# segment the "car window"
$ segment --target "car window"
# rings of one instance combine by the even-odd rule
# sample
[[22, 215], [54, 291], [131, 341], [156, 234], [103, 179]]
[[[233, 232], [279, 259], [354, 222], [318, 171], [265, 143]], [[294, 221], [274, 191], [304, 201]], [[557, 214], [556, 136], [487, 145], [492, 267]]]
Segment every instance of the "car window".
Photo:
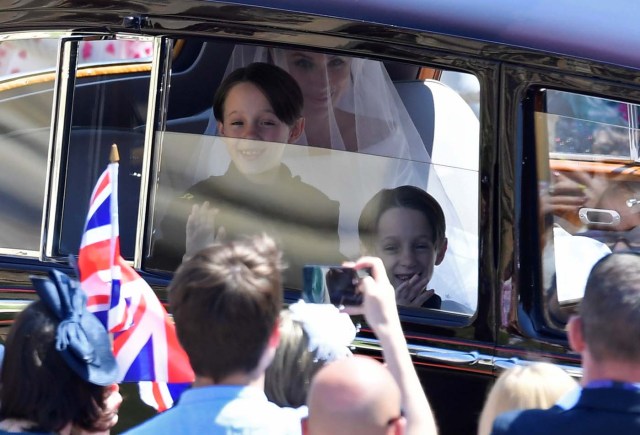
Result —
[[[27, 39], [11, 40], [0, 42], [0, 141], [3, 157], [0, 167], [0, 249], [13, 251], [22, 255], [37, 255], [40, 246], [41, 228], [45, 190], [45, 182], [53, 100], [54, 75], [50, 74], [41, 80], [28, 79], [24, 76], [46, 67], [52, 56], [54, 64], [59, 38], [33, 38]], [[52, 54], [48, 53], [45, 61], [38, 60], [27, 64], [27, 59], [35, 58], [41, 59], [41, 47], [53, 47]]]
[[638, 106], [631, 103], [558, 90], [542, 89], [535, 93], [535, 124], [536, 144], [539, 154], [549, 157], [539, 161], [538, 173], [540, 206], [542, 211], [543, 243], [543, 283], [551, 303], [563, 305], [578, 301], [582, 297], [588, 274], [595, 261], [612, 251], [640, 248], [640, 183], [638, 177]]
[[[143, 131], [133, 129], [145, 124], [150, 68], [127, 69], [127, 64], [150, 60], [152, 44], [149, 38], [119, 39], [80, 41], [77, 47], [78, 65], [76, 86], [73, 92], [73, 111], [69, 137], [68, 160], [60, 234], [55, 248], [57, 254], [77, 253], [84, 224], [84, 214], [76, 211], [86, 209], [91, 187], [107, 161], [108, 149], [112, 143], [117, 143], [122, 147], [124, 173], [120, 177], [128, 192], [121, 201], [129, 201], [135, 211], [121, 215], [123, 231], [130, 236], [123, 244], [123, 251], [128, 258], [132, 258], [140, 176]], [[4, 158], [0, 174], [2, 185], [0, 208], [2, 227], [0, 231], [0, 248], [24, 255], [39, 255], [51, 126], [59, 37], [15, 39], [16, 35], [5, 35], [5, 40], [0, 42], [0, 132]]]
[[[286, 264], [285, 287], [303, 291], [303, 266], [309, 264], [336, 264], [368, 254], [382, 257], [393, 285], [405, 289], [403, 305], [419, 308], [433, 308], [471, 315], [477, 306], [479, 118], [467, 101], [479, 101], [479, 84], [474, 75], [451, 71], [474, 83], [465, 87], [470, 95], [465, 96], [440, 80], [418, 80], [421, 65], [387, 64], [381, 61], [319, 52], [203, 41], [201, 61], [183, 74], [172, 74], [165, 129], [158, 135], [161, 153], [159, 171], [156, 175], [149, 246], [144, 265], [150, 269], [172, 272], [197, 247], [204, 246], [222, 231], [228, 238], [263, 232], [273, 235], [283, 247]], [[291, 133], [295, 129], [276, 115], [291, 86], [277, 87], [291, 79], [301, 89], [304, 124], [299, 134]], [[248, 79], [249, 85], [229, 87], [222, 107], [223, 120], [215, 120], [212, 105], [223, 78], [251, 68], [265, 68], [260, 77], [270, 76], [262, 85]], [[303, 296], [315, 302], [327, 300], [326, 287]], [[281, 90], [270, 96], [264, 87]], [[197, 214], [203, 210], [215, 210], [213, 215]]]
[[[67, 147], [65, 171], [62, 179], [63, 203], [55, 252], [60, 255], [76, 254], [79, 249], [92, 188], [108, 162], [111, 145], [116, 144], [119, 150], [119, 218], [121, 253], [125, 259], [133, 260], [142, 167], [142, 161], [151, 69], [150, 63], [139, 65], [140, 58], [149, 58], [153, 53], [147, 51], [153, 46], [149, 38], [136, 40], [129, 38], [85, 42], [78, 44], [78, 53], [86, 60], [90, 59], [95, 62], [89, 65], [79, 63], [73, 93]], [[114, 57], [119, 60], [115, 64], [111, 63]]]

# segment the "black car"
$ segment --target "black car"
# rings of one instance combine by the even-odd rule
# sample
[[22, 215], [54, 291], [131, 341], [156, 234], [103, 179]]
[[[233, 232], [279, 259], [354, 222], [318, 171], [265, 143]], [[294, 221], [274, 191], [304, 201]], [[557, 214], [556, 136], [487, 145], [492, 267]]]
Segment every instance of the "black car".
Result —
[[[5, 335], [16, 313], [35, 296], [28, 277], [55, 268], [74, 274], [68, 257], [78, 253], [92, 188], [106, 166], [112, 143], [120, 149], [119, 199], [121, 252], [166, 302], [166, 286], [188, 247], [178, 224], [179, 203], [196, 183], [238, 169], [234, 151], [252, 165], [268, 150], [290, 178], [309, 188], [287, 193], [284, 202], [238, 176], [216, 206], [230, 210], [224, 224], [233, 236], [264, 230], [277, 235], [290, 266], [285, 278], [285, 304], [303, 298], [303, 265], [337, 264], [369, 252], [383, 257], [390, 279], [400, 288], [413, 276], [433, 274], [426, 288], [435, 290], [432, 304], [398, 300], [408, 345], [442, 434], [473, 434], [487, 390], [501, 369], [538, 360], [553, 361], [579, 379], [579, 356], [569, 350], [563, 326], [581, 297], [589, 267], [608, 251], [640, 247], [639, 129], [640, 59], [634, 54], [640, 38], [633, 11], [640, 7], [618, 0], [600, 4], [543, 0], [528, 4], [459, 0], [447, 2], [322, 0], [170, 1], [30, 1], [0, 2], [0, 145], [3, 157], [0, 163], [0, 309]], [[277, 64], [296, 78], [304, 97], [305, 134], [285, 145], [254, 140], [250, 148], [236, 149], [222, 134], [212, 108], [215, 91], [229, 72], [254, 62]], [[447, 242], [444, 252], [416, 243], [405, 248], [381, 243], [367, 249], [357, 225], [368, 201], [381, 190], [411, 185], [428, 192], [443, 208]], [[379, 343], [364, 323], [354, 343], [355, 351], [381, 358]], [[125, 412], [117, 429], [123, 430], [153, 413], [135, 404], [133, 392], [125, 401]], [[403, 231], [409, 224], [394, 219], [391, 230]]]

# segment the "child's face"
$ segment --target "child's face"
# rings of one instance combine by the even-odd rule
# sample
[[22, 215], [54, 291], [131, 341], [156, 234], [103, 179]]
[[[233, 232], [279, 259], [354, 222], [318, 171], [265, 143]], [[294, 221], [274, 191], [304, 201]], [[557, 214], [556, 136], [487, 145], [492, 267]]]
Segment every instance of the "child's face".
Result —
[[440, 247], [435, 246], [433, 240], [433, 230], [425, 215], [420, 211], [408, 208], [395, 207], [387, 210], [380, 216], [375, 244], [376, 253], [382, 260], [392, 285], [396, 288], [416, 274], [426, 277], [430, 280], [433, 274], [434, 266], [442, 262], [446, 249], [446, 242], [441, 243]]
[[230, 89], [224, 103], [223, 122], [218, 122], [218, 130], [222, 136], [229, 138], [246, 139], [244, 140], [226, 140], [227, 148], [231, 158], [240, 172], [246, 174], [258, 174], [277, 167], [280, 163], [286, 143], [296, 139], [300, 135], [299, 128], [300, 120], [292, 127], [283, 122], [276, 116], [270, 103], [260, 89], [250, 82], [243, 82], [237, 84]]

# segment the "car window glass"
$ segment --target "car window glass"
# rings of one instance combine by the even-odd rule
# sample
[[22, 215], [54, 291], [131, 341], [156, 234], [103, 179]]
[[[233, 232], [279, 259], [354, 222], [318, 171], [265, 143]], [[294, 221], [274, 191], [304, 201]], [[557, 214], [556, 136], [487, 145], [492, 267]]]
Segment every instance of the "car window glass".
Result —
[[[61, 255], [76, 254], [79, 248], [91, 193], [96, 181], [108, 163], [111, 145], [116, 144], [119, 150], [120, 160], [118, 181], [119, 185], [119, 218], [121, 253], [125, 259], [133, 260], [142, 167], [142, 159], [149, 90], [151, 64], [138, 64], [141, 58], [149, 58], [151, 43], [149, 39], [131, 40], [121, 40], [88, 41], [78, 45], [78, 52], [86, 60], [93, 60], [91, 67], [79, 64], [73, 96], [73, 100], [64, 186], [64, 200], [60, 223], [59, 236], [56, 252]], [[117, 58], [116, 64], [111, 63]]]
[[540, 207], [542, 212], [543, 246], [543, 285], [551, 303], [563, 305], [577, 301], [582, 297], [588, 274], [595, 261], [612, 251], [640, 248], [640, 186], [636, 164], [638, 157], [638, 106], [625, 102], [562, 91], [545, 89], [536, 92], [535, 130], [538, 153], [549, 158], [541, 159], [538, 170]]
[[[39, 80], [25, 78], [24, 75], [47, 67], [50, 61], [54, 64], [59, 40], [55, 38], [14, 40], [0, 42], [0, 142], [3, 156], [0, 171], [0, 249], [18, 250], [22, 254], [36, 255], [39, 250], [45, 190], [45, 182], [53, 100], [54, 75], [41, 76]], [[50, 52], [42, 47], [54, 47]]]
[[[304, 264], [338, 264], [366, 253], [383, 257], [391, 280], [398, 287], [410, 288], [405, 306], [422, 297], [417, 307], [436, 308], [466, 314], [474, 313], [477, 303], [477, 275], [479, 118], [459, 91], [438, 80], [417, 80], [420, 66], [388, 69], [381, 61], [305, 51], [250, 47], [211, 41], [202, 44], [202, 62], [184, 73], [172, 75], [166, 128], [158, 138], [161, 142], [160, 168], [154, 180], [156, 184], [150, 246], [144, 265], [150, 269], [172, 272], [189, 252], [186, 224], [196, 205], [199, 210], [206, 200], [209, 208], [215, 209], [214, 232], [224, 227], [227, 238], [265, 231], [275, 237], [283, 247], [286, 262], [285, 287], [301, 291]], [[299, 137], [236, 133], [235, 128], [278, 122], [274, 117], [237, 117], [235, 107], [222, 125], [213, 118], [212, 101], [223, 77], [258, 61], [277, 65], [302, 89], [305, 126]], [[436, 236], [439, 219], [422, 211], [427, 208], [417, 191], [427, 191], [443, 211], [447, 242]], [[410, 205], [399, 205], [380, 210], [379, 204], [366, 208], [382, 189], [407, 198]], [[260, 107], [257, 97], [251, 97], [252, 103], [236, 110], [241, 113]], [[475, 83], [472, 101], [478, 101], [479, 85], [474, 75], [462, 74]], [[213, 240], [214, 233], [203, 231], [199, 246]], [[317, 115], [333, 104], [328, 122]], [[376, 223], [364, 233], [358, 222], [363, 220]], [[425, 289], [433, 289], [438, 297], [428, 300]], [[205, 223], [193, 214], [191, 222]], [[273, 99], [263, 97], [273, 109]], [[326, 302], [326, 293], [315, 296]], [[386, 102], [376, 105], [367, 101]]]
[[[61, 254], [77, 252], [83, 225], [83, 215], [72, 211], [71, 204], [88, 201], [92, 179], [107, 161], [101, 158], [113, 141], [122, 143], [123, 155], [131, 165], [125, 167], [134, 181], [139, 184], [143, 132], [132, 133], [132, 128], [144, 125], [148, 92], [149, 69], [136, 71], [128, 70], [124, 64], [150, 60], [152, 46], [149, 39], [131, 39], [80, 41], [78, 51], [79, 69], [70, 143], [69, 163], [74, 167], [67, 178], [74, 191], [68, 190], [62, 223], [62, 235], [58, 249]], [[0, 42], [0, 106], [2, 143], [5, 148], [1, 174], [3, 187], [0, 211], [3, 215], [0, 239], [0, 248], [35, 252], [39, 250], [48, 148], [49, 144], [56, 62], [59, 43], [59, 38], [31, 38], [27, 39], [13, 39]], [[88, 70], [83, 66], [106, 66], [111, 63], [122, 64], [120, 69]], [[128, 258], [132, 258], [134, 241], [132, 236], [130, 242], [125, 241], [123, 250]], [[134, 187], [123, 199], [137, 205], [137, 191]], [[135, 221], [125, 212], [123, 229], [135, 228]]]

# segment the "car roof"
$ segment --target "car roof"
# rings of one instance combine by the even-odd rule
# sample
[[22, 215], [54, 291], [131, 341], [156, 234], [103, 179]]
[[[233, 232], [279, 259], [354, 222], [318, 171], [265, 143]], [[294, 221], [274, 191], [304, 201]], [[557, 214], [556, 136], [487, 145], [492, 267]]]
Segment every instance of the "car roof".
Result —
[[637, 54], [637, 48], [640, 44], [640, 2], [625, 0], [531, 0], [525, 1], [503, 0], [272, 0], [227, 0], [228, 3], [262, 6], [334, 17], [344, 18], [463, 37], [478, 40], [582, 58], [629, 67], [640, 68], [640, 58]]
[[277, 13], [265, 15], [262, 25], [273, 19], [283, 18], [278, 24], [314, 32], [313, 26], [305, 26], [309, 21], [297, 21], [276, 12], [293, 12], [347, 20], [361, 24], [373, 23], [401, 29], [462, 37], [481, 42], [472, 46], [481, 56], [484, 42], [519, 48], [531, 49], [541, 53], [551, 53], [632, 68], [640, 69], [640, 56], [636, 55], [640, 40], [640, 2], [629, 0], [442, 0], [167, 0], [110, 0], [108, 9], [100, 2], [88, 2], [84, 0], [63, 0], [46, 2], [27, 1], [4, 5], [0, 13], [0, 22], [9, 29], [19, 27], [21, 19], [30, 26], [46, 27], [46, 23], [56, 23], [59, 27], [71, 22], [75, 27], [84, 25], [83, 19], [109, 26], [122, 19], [123, 14], [169, 17], [236, 20], [248, 24], [260, 19], [259, 14], [246, 14], [241, 11], [232, 11], [228, 6], [255, 6], [272, 9]]

